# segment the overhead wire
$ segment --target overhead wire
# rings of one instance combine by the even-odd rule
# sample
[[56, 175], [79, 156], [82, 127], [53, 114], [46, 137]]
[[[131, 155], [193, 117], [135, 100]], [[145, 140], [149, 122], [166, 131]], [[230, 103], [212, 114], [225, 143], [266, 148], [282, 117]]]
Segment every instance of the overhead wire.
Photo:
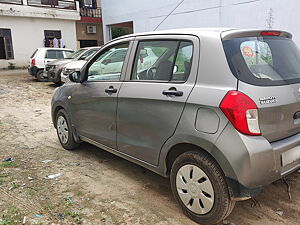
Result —
[[185, 0], [182, 0], [182, 1], [178, 3], [174, 9], [161, 21], [155, 28], [154, 31], [169, 17]]

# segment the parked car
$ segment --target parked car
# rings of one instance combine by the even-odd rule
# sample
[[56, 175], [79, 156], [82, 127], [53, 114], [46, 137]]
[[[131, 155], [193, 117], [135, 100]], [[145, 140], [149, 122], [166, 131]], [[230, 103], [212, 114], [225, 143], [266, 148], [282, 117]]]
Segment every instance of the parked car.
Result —
[[[91, 73], [94, 73], [94, 78], [97, 79], [97, 74], [101, 73], [102, 74], [110, 74], [121, 69], [123, 63], [122, 62], [126, 54], [127, 50], [126, 48], [115, 48], [117, 49], [112, 48], [104, 54], [99, 58], [97, 60], [93, 66]], [[143, 70], [149, 66], [149, 64], [154, 64], [154, 63], [158, 58], [150, 48], [145, 48], [144, 50], [144, 54], [140, 54], [140, 60], [144, 61], [143, 62], [138, 64], [138, 71], [139, 71]], [[79, 71], [84, 65], [87, 61], [75, 61], [66, 65], [62, 71], [61, 78], [62, 76], [62, 82], [64, 83], [69, 81], [69, 77], [68, 79], [69, 74], [75, 71]]]
[[[118, 38], [108, 43], [84, 65], [81, 71], [74, 71], [69, 77], [74, 83], [70, 82], [57, 89], [52, 100], [52, 117], [61, 145], [66, 149], [71, 150], [77, 148], [82, 141], [87, 142], [147, 168], [165, 177], [170, 177], [171, 187], [174, 197], [188, 217], [201, 224], [216, 224], [224, 219], [231, 213], [236, 201], [248, 199], [260, 192], [264, 186], [300, 168], [300, 53], [293, 41], [290, 33], [282, 31], [245, 30], [221, 29], [188, 29], [135, 34]], [[128, 49], [113, 69], [105, 70], [109, 63], [99, 66], [99, 60], [112, 49]], [[149, 48], [158, 57], [143, 68], [143, 55], [149, 53]], [[108, 57], [107, 63], [116, 59]]]
[[45, 68], [45, 65], [50, 62], [57, 59], [62, 59], [68, 57], [71, 53], [75, 52], [74, 51], [70, 49], [60, 48], [39, 48], [34, 51], [34, 52], [30, 58], [28, 69], [29, 74], [37, 78], [38, 81], [45, 81], [45, 77], [43, 76], [43, 72]]
[[89, 47], [87, 48], [82, 48], [75, 52], [71, 54], [67, 57], [63, 59], [55, 60], [47, 64], [45, 69], [46, 77], [51, 81], [54, 83], [61, 83], [61, 73], [65, 65], [70, 62], [80, 60], [84, 60], [88, 58], [90, 56], [96, 53], [100, 48], [101, 47]]

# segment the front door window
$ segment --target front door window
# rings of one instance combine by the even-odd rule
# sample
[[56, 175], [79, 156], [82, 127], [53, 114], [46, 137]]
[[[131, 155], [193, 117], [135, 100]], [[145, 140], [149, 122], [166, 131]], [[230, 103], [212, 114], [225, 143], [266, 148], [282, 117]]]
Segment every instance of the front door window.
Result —
[[90, 66], [88, 69], [88, 74], [87, 81], [100, 81], [115, 80], [119, 80], [120, 78], [122, 69], [125, 59], [129, 45], [129, 43], [124, 43], [122, 44], [116, 45], [112, 47], [105, 50], [104, 52], [100, 53], [96, 59]]

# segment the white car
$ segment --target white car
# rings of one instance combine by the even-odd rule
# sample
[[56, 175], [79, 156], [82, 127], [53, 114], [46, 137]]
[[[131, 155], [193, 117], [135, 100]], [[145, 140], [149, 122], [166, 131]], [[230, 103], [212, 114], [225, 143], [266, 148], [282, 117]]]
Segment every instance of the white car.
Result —
[[44, 81], [45, 77], [43, 76], [43, 72], [45, 68], [45, 65], [50, 62], [57, 59], [62, 59], [67, 58], [70, 54], [74, 52], [72, 49], [58, 48], [39, 48], [35, 50], [35, 51], [32, 55], [29, 62], [28, 70], [29, 74], [35, 77], [40, 81]]
[[[99, 58], [97, 60], [90, 69], [92, 74], [94, 74], [93, 79], [97, 80], [97, 75], [102, 74], [107, 74], [107, 76], [112, 76], [122, 69], [122, 63], [125, 57], [127, 49], [125, 48], [120, 48], [116, 49], [111, 49], [104, 54]], [[146, 48], [140, 52], [139, 60], [137, 66], [138, 71], [145, 70], [150, 65], [154, 64], [158, 58], [150, 48]], [[69, 74], [75, 71], [80, 71], [86, 62], [86, 61], [82, 60], [78, 60], [80, 61], [76, 61], [66, 64], [61, 74], [61, 81], [64, 83], [69, 81]]]

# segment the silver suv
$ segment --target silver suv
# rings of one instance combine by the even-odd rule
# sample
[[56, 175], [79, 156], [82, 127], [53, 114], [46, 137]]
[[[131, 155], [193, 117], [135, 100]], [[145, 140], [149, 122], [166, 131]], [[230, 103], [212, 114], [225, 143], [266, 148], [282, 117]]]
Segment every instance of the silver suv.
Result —
[[[116, 39], [106, 44], [81, 70], [70, 74], [71, 82], [57, 89], [52, 100], [52, 117], [61, 145], [68, 150], [76, 148], [82, 141], [90, 143], [149, 169], [165, 177], [170, 177], [171, 187], [175, 198], [187, 216], [200, 224], [217, 224], [231, 213], [236, 201], [250, 198], [256, 194], [265, 186], [300, 167], [300, 53], [289, 32], [277, 31], [222, 29], [183, 29], [130, 35]], [[128, 49], [117, 56], [106, 58], [103, 64], [101, 60], [111, 49]], [[157, 56], [154, 61], [145, 61], [149, 50]], [[109, 67], [112, 62], [117, 62], [114, 67]]]

